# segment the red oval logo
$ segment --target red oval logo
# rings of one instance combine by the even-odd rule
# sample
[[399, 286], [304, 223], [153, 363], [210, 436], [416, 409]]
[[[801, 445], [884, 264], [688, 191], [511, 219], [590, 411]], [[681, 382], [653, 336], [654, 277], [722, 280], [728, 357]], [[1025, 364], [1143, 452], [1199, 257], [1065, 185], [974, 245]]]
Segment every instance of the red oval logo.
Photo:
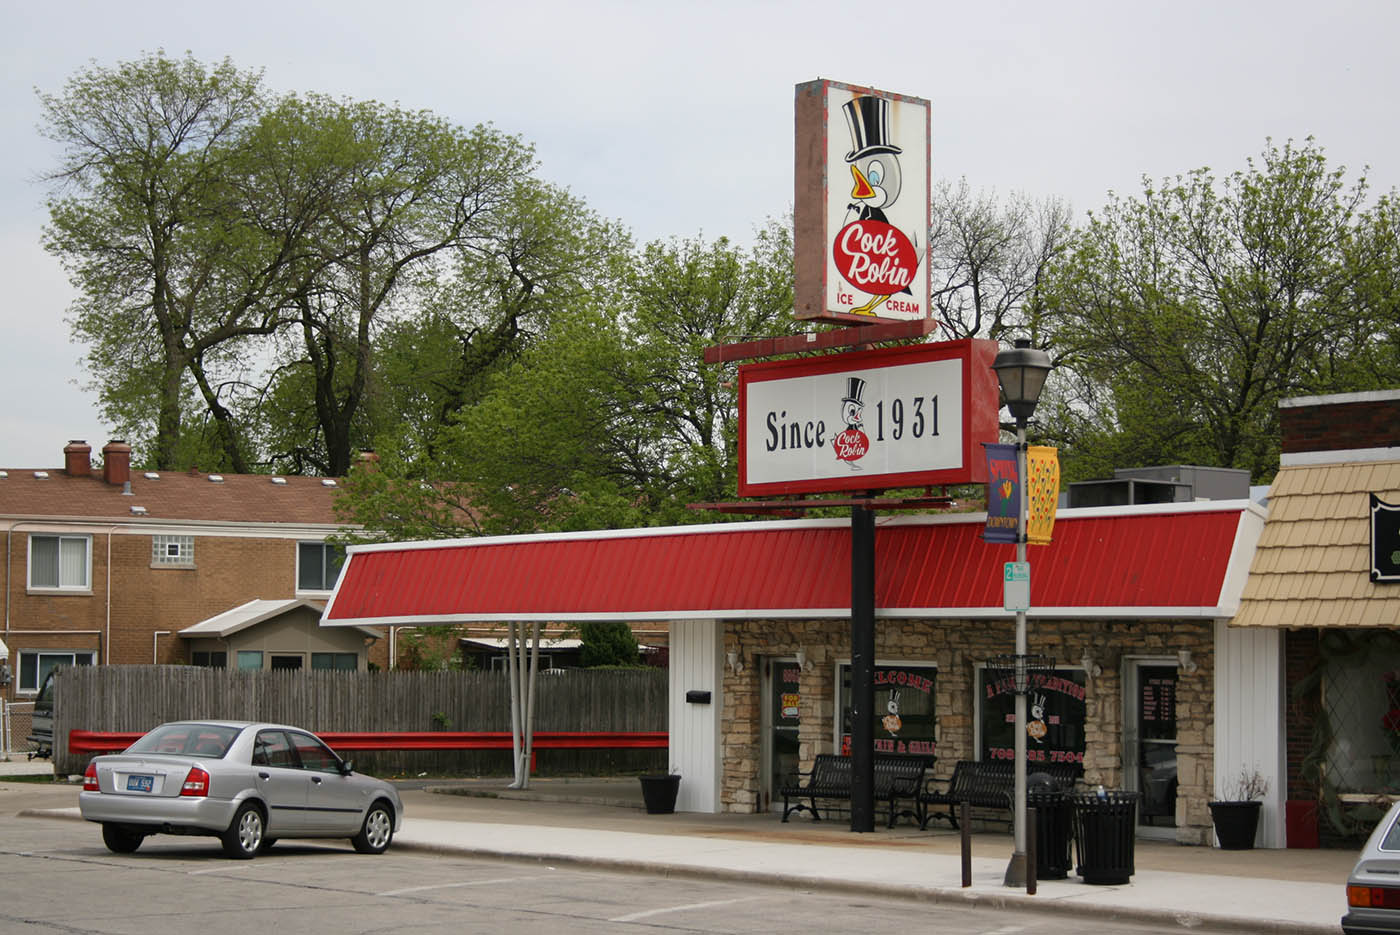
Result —
[[914, 246], [905, 234], [888, 223], [872, 219], [852, 222], [839, 232], [833, 245], [833, 258], [840, 274], [854, 287], [868, 294], [893, 295], [910, 287], [914, 280], [918, 262]]

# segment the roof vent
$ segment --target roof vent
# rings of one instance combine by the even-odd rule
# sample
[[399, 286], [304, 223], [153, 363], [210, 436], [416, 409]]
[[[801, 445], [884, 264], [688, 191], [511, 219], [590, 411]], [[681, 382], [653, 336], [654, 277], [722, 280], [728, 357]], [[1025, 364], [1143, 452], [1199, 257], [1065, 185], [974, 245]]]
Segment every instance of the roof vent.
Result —
[[37, 479], [46, 479], [50, 476], [47, 471], [39, 470], [33, 471], [33, 476]]
[[146, 507], [138, 505], [131, 505], [130, 510], [131, 514], [139, 516], [147, 515], [148, 511]]
[[8, 472], [0, 469], [0, 479], [8, 478]]
[[285, 485], [288, 483], [286, 478], [282, 477], [275, 476], [271, 478], [271, 482], [275, 485]]
[[325, 487], [336, 487], [337, 483], [334, 479], [328, 478], [323, 478], [321, 481], [321, 485]]
[[160, 474], [156, 472], [145, 472], [143, 475], [145, 479], [154, 481], [160, 479]]
[[208, 474], [208, 480], [213, 483], [222, 483], [224, 479], [222, 475], [216, 474]]

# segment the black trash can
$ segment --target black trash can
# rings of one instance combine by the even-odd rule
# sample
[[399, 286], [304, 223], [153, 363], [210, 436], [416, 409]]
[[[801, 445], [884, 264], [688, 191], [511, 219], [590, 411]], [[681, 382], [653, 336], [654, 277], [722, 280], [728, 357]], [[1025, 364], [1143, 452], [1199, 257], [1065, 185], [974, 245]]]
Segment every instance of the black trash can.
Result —
[[1073, 795], [1073, 832], [1079, 859], [1077, 871], [1085, 883], [1100, 885], [1126, 885], [1135, 871], [1134, 860], [1136, 809], [1139, 793], [1114, 790]]
[[1035, 836], [1036, 878], [1044, 880], [1067, 879], [1071, 865], [1072, 820], [1069, 798], [1052, 780], [1045, 784], [1037, 784], [1028, 776], [1027, 806], [1035, 809]]

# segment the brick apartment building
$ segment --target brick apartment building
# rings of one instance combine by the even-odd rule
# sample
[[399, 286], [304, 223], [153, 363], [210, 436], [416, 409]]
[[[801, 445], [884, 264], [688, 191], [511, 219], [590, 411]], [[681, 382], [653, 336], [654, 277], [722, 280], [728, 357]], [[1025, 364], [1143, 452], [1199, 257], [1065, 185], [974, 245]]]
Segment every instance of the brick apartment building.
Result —
[[341, 527], [334, 514], [335, 480], [315, 477], [131, 471], [131, 447], [118, 440], [103, 446], [101, 467], [94, 470], [90, 445], [74, 440], [63, 449], [63, 468], [0, 470], [0, 533], [5, 537], [3, 636], [13, 680], [4, 695], [11, 700], [32, 697], [50, 668], [63, 664], [188, 664], [275, 668], [365, 668], [369, 662], [386, 665], [387, 647], [376, 631], [323, 629], [317, 625], [318, 611], [333, 589], [342, 552], [325, 541]]

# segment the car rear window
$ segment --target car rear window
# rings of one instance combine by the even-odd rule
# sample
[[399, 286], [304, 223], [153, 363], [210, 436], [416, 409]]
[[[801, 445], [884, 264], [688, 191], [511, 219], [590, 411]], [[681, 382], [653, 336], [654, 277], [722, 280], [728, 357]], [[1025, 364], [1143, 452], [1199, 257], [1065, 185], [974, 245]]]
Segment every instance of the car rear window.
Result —
[[129, 747], [126, 752], [133, 753], [169, 754], [209, 758], [223, 758], [241, 728], [203, 724], [167, 724], [159, 727], [146, 734]]

